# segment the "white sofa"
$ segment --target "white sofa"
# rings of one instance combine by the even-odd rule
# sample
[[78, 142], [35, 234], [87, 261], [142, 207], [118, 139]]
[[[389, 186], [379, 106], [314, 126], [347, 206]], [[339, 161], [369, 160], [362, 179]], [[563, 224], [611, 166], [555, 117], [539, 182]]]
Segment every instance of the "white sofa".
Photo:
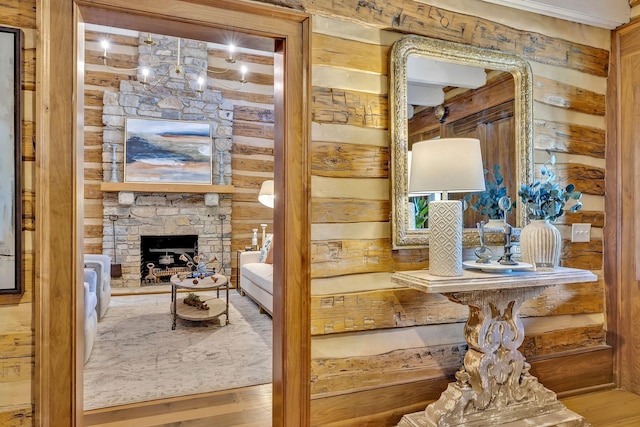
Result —
[[273, 268], [272, 264], [260, 261], [261, 251], [246, 251], [240, 253], [240, 290], [242, 295], [247, 295], [253, 299], [258, 305], [261, 313], [268, 312], [271, 316], [273, 313]]
[[96, 270], [98, 287], [96, 291], [97, 301], [97, 308], [98, 320], [102, 319], [106, 312], [109, 306], [111, 297], [111, 259], [109, 255], [95, 254], [84, 254], [84, 267]]
[[98, 323], [96, 307], [97, 307], [97, 296], [96, 292], [97, 286], [97, 274], [95, 270], [86, 268], [84, 271], [84, 311], [83, 315], [84, 319], [84, 363], [88, 362], [97, 334], [97, 323]]

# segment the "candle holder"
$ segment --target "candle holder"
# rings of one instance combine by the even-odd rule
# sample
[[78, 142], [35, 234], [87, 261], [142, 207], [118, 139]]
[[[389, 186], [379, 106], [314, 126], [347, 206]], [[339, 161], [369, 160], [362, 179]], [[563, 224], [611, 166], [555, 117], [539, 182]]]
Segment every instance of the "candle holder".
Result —
[[266, 230], [267, 224], [260, 224], [260, 225], [262, 229], [262, 243], [261, 247], [263, 248], [265, 247], [266, 237]]
[[220, 186], [225, 184], [224, 163], [224, 151], [219, 151], [219, 182]]
[[111, 144], [112, 155], [111, 164], [112, 167], [111, 172], [110, 182], [118, 182], [117, 177], [117, 165], [116, 156], [117, 144]]
[[256, 251], [259, 250], [258, 243], [258, 234], [257, 236], [258, 229], [252, 229], [253, 234], [252, 236], [251, 245], [251, 249], [252, 251]]

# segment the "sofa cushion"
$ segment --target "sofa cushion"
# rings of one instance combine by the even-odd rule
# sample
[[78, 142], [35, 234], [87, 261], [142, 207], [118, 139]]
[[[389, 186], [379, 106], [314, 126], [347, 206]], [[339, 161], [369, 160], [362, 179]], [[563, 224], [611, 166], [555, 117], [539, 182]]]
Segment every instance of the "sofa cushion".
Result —
[[91, 286], [88, 282], [84, 282], [84, 289], [85, 293], [84, 298], [84, 314], [85, 318], [89, 318], [95, 310], [97, 305], [97, 297], [95, 293], [91, 291]]
[[271, 264], [261, 263], [251, 263], [242, 265], [241, 270], [242, 275], [270, 294], [273, 294], [273, 268]]
[[[90, 355], [94, 344], [97, 333], [97, 314], [96, 310], [97, 302], [97, 297], [95, 291], [95, 284], [90, 284], [85, 281], [84, 284], [84, 364], [88, 361]], [[95, 281], [95, 272], [91, 271], [93, 275]]]
[[84, 268], [84, 275], [83, 277], [84, 281], [89, 287], [90, 292], [91, 292], [95, 294], [99, 291], [97, 280], [97, 273], [95, 270], [88, 268]]

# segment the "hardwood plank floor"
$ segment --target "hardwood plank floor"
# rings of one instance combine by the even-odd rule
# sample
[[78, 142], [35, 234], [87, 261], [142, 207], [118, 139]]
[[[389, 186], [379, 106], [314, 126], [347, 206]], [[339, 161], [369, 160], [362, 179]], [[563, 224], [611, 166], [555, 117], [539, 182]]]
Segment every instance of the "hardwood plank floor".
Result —
[[[267, 427], [271, 425], [271, 384], [211, 393], [196, 396], [175, 398], [159, 401], [88, 411], [84, 414], [85, 426], [104, 427], [219, 427]], [[594, 427], [640, 427], [640, 396], [635, 394], [616, 389], [611, 389], [563, 398], [561, 401], [571, 410], [582, 415]]]
[[271, 384], [215, 392], [191, 396], [187, 396], [116, 407], [85, 411], [84, 426], [117, 427], [149, 427], [153, 426], [174, 427], [208, 427], [212, 426], [221, 427], [267, 427], [271, 425], [272, 411], [272, 391]]
[[564, 398], [560, 400], [571, 410], [581, 415], [595, 427], [635, 427], [640, 426], [640, 396], [635, 394], [616, 389], [612, 389]]

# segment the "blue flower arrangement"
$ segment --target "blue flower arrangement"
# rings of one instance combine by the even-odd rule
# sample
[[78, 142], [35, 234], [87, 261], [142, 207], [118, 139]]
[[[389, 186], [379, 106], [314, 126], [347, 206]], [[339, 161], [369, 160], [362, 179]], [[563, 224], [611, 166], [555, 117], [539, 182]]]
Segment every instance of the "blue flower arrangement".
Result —
[[[488, 216], [489, 219], [503, 219], [504, 212], [499, 205], [499, 200], [503, 197], [507, 195], [507, 188], [504, 184], [504, 178], [501, 172], [500, 166], [496, 164], [491, 171], [485, 169], [485, 191], [468, 194], [463, 198], [474, 211], [480, 212], [480, 214]], [[506, 211], [510, 212], [516, 204], [514, 200]], [[469, 203], [474, 196], [476, 198], [475, 202]]]
[[575, 212], [581, 209], [582, 205], [580, 201], [582, 193], [576, 190], [574, 184], [569, 184], [563, 188], [556, 182], [556, 176], [550, 166], [554, 165], [556, 160], [554, 155], [550, 155], [550, 159], [542, 165], [541, 169], [542, 181], [537, 179], [531, 184], [522, 184], [521, 188], [518, 192], [521, 202], [525, 204], [527, 208], [528, 216], [529, 220], [547, 220], [554, 221], [565, 213], [565, 205], [571, 200], [576, 202], [568, 208], [570, 212]]

